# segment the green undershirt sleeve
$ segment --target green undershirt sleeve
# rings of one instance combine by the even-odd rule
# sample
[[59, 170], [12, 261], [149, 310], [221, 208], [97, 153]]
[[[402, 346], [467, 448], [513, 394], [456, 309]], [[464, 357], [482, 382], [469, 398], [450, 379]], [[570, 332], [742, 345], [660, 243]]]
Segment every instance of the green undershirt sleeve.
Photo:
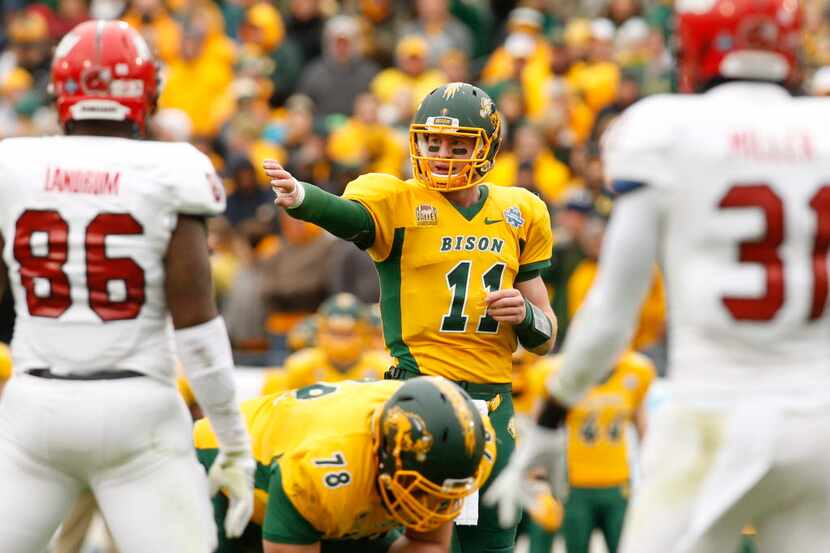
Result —
[[332, 234], [338, 237], [354, 243], [361, 249], [366, 249], [373, 244], [375, 236], [375, 229], [373, 220], [367, 209], [360, 203], [342, 198], [325, 191], [310, 183], [300, 182], [305, 190], [305, 197], [302, 204], [296, 208], [286, 210], [292, 217], [313, 223], [323, 228]]

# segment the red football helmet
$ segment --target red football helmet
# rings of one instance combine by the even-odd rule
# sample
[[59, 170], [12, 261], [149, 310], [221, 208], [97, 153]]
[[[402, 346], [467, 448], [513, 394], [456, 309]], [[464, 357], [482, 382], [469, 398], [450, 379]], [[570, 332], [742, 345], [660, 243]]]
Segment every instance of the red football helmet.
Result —
[[146, 117], [154, 110], [158, 92], [157, 67], [149, 48], [142, 36], [125, 22], [97, 20], [80, 23], [62, 39], [56, 48], [51, 70], [51, 89], [56, 98], [59, 119], [64, 126], [70, 121], [83, 120], [101, 120], [132, 121], [143, 134]]
[[679, 89], [685, 92], [693, 92], [715, 78], [751, 79], [777, 81], [786, 81], [795, 69], [800, 41], [802, 15], [799, 0], [677, 0], [675, 4], [679, 43]]

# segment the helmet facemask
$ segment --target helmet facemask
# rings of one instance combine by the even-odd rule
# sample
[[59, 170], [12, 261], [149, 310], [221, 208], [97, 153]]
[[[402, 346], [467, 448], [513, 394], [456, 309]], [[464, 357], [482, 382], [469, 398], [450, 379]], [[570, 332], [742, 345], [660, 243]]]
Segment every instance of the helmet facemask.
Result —
[[476, 490], [474, 477], [458, 480], [448, 479], [440, 486], [425, 478], [416, 471], [406, 470], [397, 470], [393, 475], [381, 474], [378, 479], [381, 496], [386, 507], [393, 516], [397, 520], [407, 528], [419, 532], [431, 531], [456, 518], [461, 512], [465, 498]]
[[464, 499], [474, 492], [482, 483], [480, 468], [473, 477], [458, 479], [445, 479], [441, 485], [434, 483], [417, 471], [404, 468], [403, 455], [408, 454], [425, 457], [433, 445], [433, 438], [417, 414], [405, 411], [398, 407], [392, 407], [381, 422], [382, 411], [377, 411], [372, 419], [374, 445], [380, 460], [378, 488], [385, 507], [395, 519], [407, 528], [420, 532], [431, 531], [456, 518], [461, 512]]
[[[426, 124], [411, 124], [410, 129], [410, 152], [414, 176], [429, 188], [444, 192], [469, 188], [480, 182], [492, 166], [492, 162], [488, 157], [493, 142], [483, 129], [474, 127], [462, 127], [458, 125], [458, 120], [451, 117], [428, 117]], [[446, 137], [451, 140], [450, 148], [455, 157], [443, 157], [439, 155], [441, 137]], [[472, 146], [452, 144], [452, 138], [472, 139]], [[433, 167], [437, 163], [445, 166], [439, 170]]]

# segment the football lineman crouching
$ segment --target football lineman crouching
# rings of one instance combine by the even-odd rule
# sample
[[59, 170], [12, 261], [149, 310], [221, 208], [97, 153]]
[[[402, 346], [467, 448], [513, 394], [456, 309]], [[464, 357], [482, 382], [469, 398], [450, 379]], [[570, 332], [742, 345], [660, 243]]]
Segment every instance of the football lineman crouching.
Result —
[[[420, 377], [405, 381], [318, 383], [294, 391], [266, 396], [243, 403], [242, 408], [257, 462], [254, 517], [241, 539], [227, 539], [219, 523], [219, 553], [262, 551], [269, 553], [333, 553], [353, 551], [364, 553], [436, 553], [449, 551], [453, 520], [460, 514], [464, 498], [476, 491], [489, 475], [496, 457], [495, 433], [488, 417], [481, 415], [466, 392], [443, 377]], [[195, 425], [194, 438], [199, 459], [208, 470], [217, 454], [217, 442], [207, 419]], [[221, 492], [213, 498], [215, 519], [222, 521], [229, 501]]]

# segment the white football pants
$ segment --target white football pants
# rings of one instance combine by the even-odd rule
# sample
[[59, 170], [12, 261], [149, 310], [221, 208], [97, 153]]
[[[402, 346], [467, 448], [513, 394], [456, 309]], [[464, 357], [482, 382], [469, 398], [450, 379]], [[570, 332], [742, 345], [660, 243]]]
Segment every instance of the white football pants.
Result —
[[655, 414], [644, 441], [642, 463], [642, 479], [632, 498], [626, 518], [620, 549], [621, 553], [723, 553], [737, 550], [742, 527], [751, 521], [757, 529], [760, 551], [776, 553], [804, 553], [823, 549], [830, 526], [830, 406], [798, 407], [777, 406], [771, 402], [736, 400], [730, 408], [698, 407], [676, 403], [668, 405]]
[[82, 490], [92, 490], [121, 553], [179, 552], [186, 553], [210, 553], [216, 548], [216, 533], [204, 470], [195, 459], [190, 417], [175, 388], [152, 379], [139, 377], [116, 380], [78, 381], [44, 379], [24, 374], [12, 377], [0, 399], [0, 543], [0, 552], [41, 553]]

